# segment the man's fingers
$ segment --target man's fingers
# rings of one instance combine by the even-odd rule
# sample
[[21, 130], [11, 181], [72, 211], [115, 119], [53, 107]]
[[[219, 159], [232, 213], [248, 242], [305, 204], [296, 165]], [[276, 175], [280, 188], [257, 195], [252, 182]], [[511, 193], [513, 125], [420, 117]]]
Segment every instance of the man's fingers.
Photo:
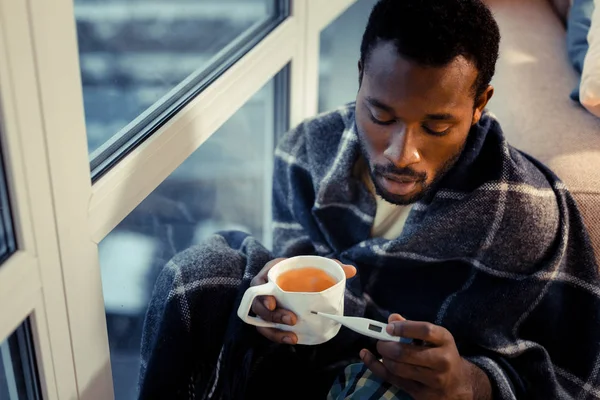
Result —
[[276, 308], [276, 300], [271, 296], [264, 296], [268, 299], [261, 299], [257, 298], [253, 303], [252, 310], [257, 316], [266, 321], [276, 323], [280, 323], [292, 326], [297, 323], [297, 316], [291, 311], [280, 308]]
[[277, 258], [267, 262], [267, 263], [263, 269], [264, 270], [268, 270], [270, 269], [277, 264], [282, 261], [286, 259], [284, 258]]
[[260, 273], [254, 277], [251, 281], [250, 285], [251, 287], [263, 285], [267, 283], [268, 281], [267, 274], [262, 274]]
[[266, 263], [264, 267], [262, 269], [252, 280], [250, 286], [258, 286], [267, 283], [268, 279], [268, 273], [270, 269], [278, 263], [286, 259], [284, 258], [276, 258]]
[[276, 309], [277, 302], [273, 296], [261, 296], [256, 298], [255, 298], [252, 304], [252, 312], [257, 315], [264, 319], [268, 318], [269, 314]]
[[383, 364], [387, 370], [395, 376], [408, 380], [418, 382], [432, 388], [437, 388], [440, 384], [439, 380], [440, 375], [436, 372], [430, 369], [414, 365], [397, 362], [396, 361], [383, 358]]
[[351, 265], [347, 265], [336, 259], [333, 260], [338, 263], [341, 266], [345, 273], [347, 279], [353, 278], [357, 273], [357, 271], [355, 267]]
[[356, 275], [357, 271], [355, 267], [350, 265], [342, 265], [342, 267], [345, 273], [347, 279], [353, 278]]
[[400, 343], [384, 341], [377, 342], [377, 350], [382, 357], [394, 361], [426, 368], [441, 372], [447, 371], [451, 366], [451, 361], [444, 350], [438, 347], [429, 347]]
[[406, 321], [406, 319], [400, 315], [396, 313], [394, 313], [390, 315], [388, 319], [388, 323], [396, 322], [396, 321], [400, 322], [402, 321]]
[[276, 300], [274, 296], [259, 296], [257, 300], [259, 304], [262, 304], [269, 311], [273, 311], [277, 308], [277, 304]]
[[383, 364], [369, 351], [363, 348], [360, 353], [360, 357], [363, 362], [371, 372], [383, 380], [392, 383], [392, 379], [393, 377]]
[[271, 296], [260, 296], [255, 299], [257, 303], [257, 306], [262, 306], [269, 311], [274, 311], [277, 307], [277, 300], [275, 300], [275, 297]]
[[283, 309], [279, 308], [271, 313], [271, 322], [278, 323], [287, 325], [292, 326], [296, 325], [297, 321], [296, 315], [290, 311]]
[[405, 321], [395, 321], [388, 324], [386, 330], [388, 334], [395, 336], [420, 340], [436, 346], [442, 346], [448, 343], [452, 338], [451, 334], [444, 328], [427, 322]]
[[414, 398], [419, 398], [418, 394], [422, 391], [423, 387], [421, 383], [393, 375], [386, 367], [383, 363], [378, 360], [372, 353], [365, 349], [360, 352], [360, 357], [363, 362], [372, 373], [381, 379], [392, 384], [393, 385], [402, 389]]
[[275, 329], [271, 328], [257, 327], [257, 331], [266, 338], [272, 342], [291, 345], [295, 345], [298, 341], [297, 337], [293, 332], [289, 332]]

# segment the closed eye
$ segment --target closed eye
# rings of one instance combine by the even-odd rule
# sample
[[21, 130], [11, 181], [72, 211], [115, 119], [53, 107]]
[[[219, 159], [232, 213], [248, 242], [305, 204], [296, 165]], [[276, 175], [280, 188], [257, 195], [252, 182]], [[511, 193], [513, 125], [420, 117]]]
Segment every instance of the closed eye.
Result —
[[450, 128], [447, 129], [443, 131], [437, 131], [427, 127], [428, 126], [423, 125], [422, 128], [429, 134], [435, 136], [443, 136], [447, 134], [450, 130]]
[[377, 119], [372, 113], [369, 113], [371, 121], [376, 124], [384, 126], [388, 126], [394, 123], [396, 121], [394, 120], [385, 121]]

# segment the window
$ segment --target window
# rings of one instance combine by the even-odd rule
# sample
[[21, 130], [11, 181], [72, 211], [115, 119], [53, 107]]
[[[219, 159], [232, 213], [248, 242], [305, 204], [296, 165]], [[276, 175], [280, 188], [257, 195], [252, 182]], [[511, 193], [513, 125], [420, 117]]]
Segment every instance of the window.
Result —
[[273, 155], [276, 135], [287, 129], [285, 115], [277, 115], [278, 105], [286, 95], [286, 70], [257, 93], [152, 193], [110, 234], [99, 244], [99, 251], [116, 400], [136, 398], [140, 355], [140, 345], [143, 322], [155, 280], [161, 268], [177, 253], [201, 241], [216, 231], [233, 229], [249, 232], [267, 244], [271, 243], [271, 187]]
[[319, 91], [319, 108], [321, 112], [328, 111], [355, 100], [358, 89], [358, 71], [357, 66], [360, 56], [360, 47], [364, 31], [371, 10], [378, 0], [359, 0], [321, 32], [320, 42]]
[[5, 400], [36, 400], [41, 399], [37, 378], [35, 375], [36, 367], [33, 349], [31, 343], [31, 335], [28, 321], [21, 325], [8, 339], [0, 343], [0, 399]]
[[7, 191], [6, 177], [3, 158], [0, 151], [0, 264], [6, 260], [9, 256], [15, 252], [16, 246], [12, 220], [9, 199]]
[[135, 146], [146, 138], [199, 92], [254, 46], [287, 16], [287, 0], [164, 0], [142, 1], [116, 0], [75, 0], [75, 8], [89, 152], [93, 179], [96, 179]]
[[[0, 126], [2, 141], [0, 159], [0, 340], [4, 358], [0, 358], [0, 400], [37, 397], [74, 399], [82, 397], [136, 399], [140, 338], [144, 316], [158, 270], [176, 253], [220, 229], [245, 229], [270, 246], [272, 157], [277, 138], [289, 128], [288, 117], [294, 125], [317, 113], [318, 39], [321, 31], [357, 0], [78, 0], [61, 2], [0, 0]], [[25, 348], [30, 355], [34, 348], [36, 358], [21, 355]]]

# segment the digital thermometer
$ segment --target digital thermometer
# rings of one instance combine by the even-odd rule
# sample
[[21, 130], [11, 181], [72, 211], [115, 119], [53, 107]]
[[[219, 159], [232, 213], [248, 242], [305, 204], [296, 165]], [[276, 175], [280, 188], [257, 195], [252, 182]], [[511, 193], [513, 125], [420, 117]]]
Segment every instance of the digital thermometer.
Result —
[[398, 342], [403, 343], [413, 343], [412, 339], [389, 335], [386, 331], [387, 324], [377, 321], [359, 317], [349, 317], [341, 316], [319, 312], [311, 311], [311, 313], [317, 315], [333, 320], [358, 333], [378, 340]]

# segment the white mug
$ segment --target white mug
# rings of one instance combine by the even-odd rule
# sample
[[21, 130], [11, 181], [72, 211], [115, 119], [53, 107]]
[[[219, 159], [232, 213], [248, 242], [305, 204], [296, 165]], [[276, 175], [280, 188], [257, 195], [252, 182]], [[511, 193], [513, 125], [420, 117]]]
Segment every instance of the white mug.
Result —
[[[344, 270], [336, 261], [318, 256], [299, 256], [284, 260], [272, 267], [268, 273], [268, 283], [258, 286], [250, 287], [245, 293], [238, 309], [238, 316], [245, 322], [252, 325], [279, 329], [294, 332], [298, 339], [298, 344], [307, 345], [316, 345], [326, 342], [336, 336], [342, 326], [338, 323], [311, 313], [311, 311], [322, 312], [342, 316], [344, 312], [344, 297], [346, 281], [346, 276]], [[321, 292], [288, 292], [281, 289], [277, 284], [277, 279], [281, 274], [294, 269], [306, 268], [307, 267], [317, 268], [326, 272], [337, 281], [335, 285]], [[268, 296], [275, 296], [278, 307], [292, 311], [297, 317], [297, 324], [293, 326], [268, 322], [258, 317], [252, 317], [248, 315], [254, 300], [257, 296]]]

